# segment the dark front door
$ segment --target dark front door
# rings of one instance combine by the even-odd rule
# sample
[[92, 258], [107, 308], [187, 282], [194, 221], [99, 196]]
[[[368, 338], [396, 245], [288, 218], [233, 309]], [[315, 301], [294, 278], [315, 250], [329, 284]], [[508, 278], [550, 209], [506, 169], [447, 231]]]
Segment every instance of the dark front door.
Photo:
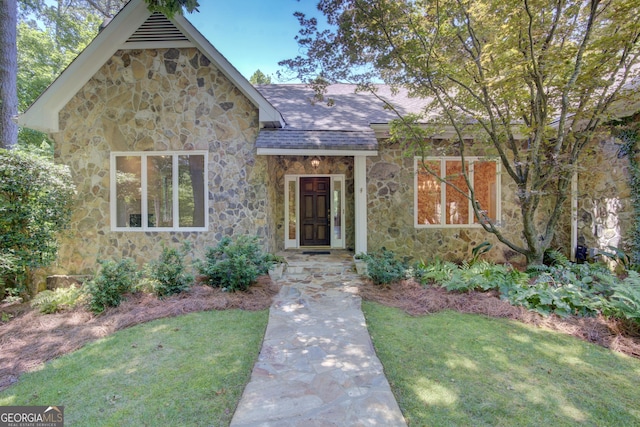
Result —
[[300, 246], [330, 246], [330, 177], [310, 177], [308, 178], [300, 177], [300, 215], [301, 227]]

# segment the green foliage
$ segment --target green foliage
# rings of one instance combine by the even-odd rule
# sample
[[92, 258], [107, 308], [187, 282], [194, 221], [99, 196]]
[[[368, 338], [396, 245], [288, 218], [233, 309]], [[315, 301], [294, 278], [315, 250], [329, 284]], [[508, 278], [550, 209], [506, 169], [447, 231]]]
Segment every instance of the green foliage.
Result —
[[471, 265], [475, 264], [479, 259], [482, 255], [487, 253], [491, 250], [493, 246], [490, 242], [485, 241], [472, 248], [472, 258], [469, 263]]
[[168, 296], [188, 290], [192, 286], [194, 279], [193, 275], [187, 273], [184, 261], [185, 252], [188, 250], [188, 246], [181, 250], [164, 247], [159, 259], [149, 263], [147, 267], [148, 274], [153, 283], [153, 289], [155, 294], [160, 297]]
[[381, 285], [387, 285], [405, 279], [407, 275], [408, 266], [405, 261], [397, 259], [394, 253], [383, 247], [381, 250], [361, 255], [361, 258], [365, 260], [367, 265], [367, 274], [374, 284]]
[[271, 76], [265, 75], [262, 71], [258, 69], [252, 75], [249, 80], [253, 85], [264, 84], [270, 84], [272, 83], [271, 78]]
[[228, 291], [242, 291], [247, 289], [259, 276], [267, 273], [269, 268], [274, 262], [271, 256], [263, 253], [257, 242], [257, 238], [244, 235], [239, 237], [234, 241], [228, 237], [223, 238], [215, 248], [208, 248], [206, 253], [204, 262], [199, 263], [198, 268], [201, 274], [205, 275], [207, 284], [214, 287], [220, 287]]
[[545, 315], [553, 313], [563, 317], [571, 315], [587, 316], [597, 314], [601, 297], [605, 298], [611, 295], [612, 289], [617, 280], [603, 265], [595, 264], [574, 264], [567, 262], [566, 265], [560, 264], [548, 266], [544, 265], [531, 266], [527, 271], [534, 280], [531, 284], [522, 283], [513, 285], [503, 293], [503, 297], [515, 305], [521, 305], [529, 309]]
[[40, 312], [46, 314], [50, 314], [74, 308], [81, 299], [82, 295], [81, 289], [74, 286], [63, 288], [58, 288], [52, 291], [48, 289], [37, 294], [31, 302], [31, 306], [39, 309]]
[[630, 258], [630, 263], [634, 264], [637, 272], [640, 262], [640, 162], [637, 157], [639, 136], [638, 114], [619, 121], [614, 128], [614, 133], [622, 142], [619, 149], [618, 157], [627, 157], [629, 162], [628, 177], [628, 182], [631, 202], [635, 216], [631, 233], [631, 241], [630, 243], [632, 256]]
[[4, 279], [7, 286], [20, 287], [28, 284], [29, 272], [33, 269], [49, 265], [55, 258], [58, 248], [56, 238], [58, 232], [65, 228], [69, 221], [71, 212], [70, 208], [75, 191], [68, 167], [55, 164], [44, 158], [18, 150], [0, 150], [0, 252], [4, 258], [10, 256], [12, 260], [11, 269], [5, 271]]
[[160, 12], [171, 18], [176, 14], [183, 14], [183, 7], [190, 13], [194, 11], [198, 12], [199, 2], [196, 0], [146, 0], [149, 10], [153, 12]]
[[124, 295], [132, 290], [137, 280], [138, 276], [137, 266], [132, 259], [127, 258], [119, 261], [103, 260], [98, 261], [101, 266], [100, 271], [96, 274], [94, 278], [85, 284], [85, 290], [89, 297], [89, 307], [95, 314], [99, 314], [109, 307], [117, 307], [121, 302]]
[[640, 273], [631, 270], [628, 275], [621, 283], [617, 283], [612, 287], [613, 293], [608, 300], [603, 300], [603, 313], [606, 315], [631, 320], [640, 323]]
[[625, 251], [619, 248], [612, 246], [607, 246], [608, 251], [602, 252], [601, 254], [606, 257], [616, 262], [618, 266], [619, 266], [626, 271], [640, 271], [640, 264], [632, 259]]
[[422, 260], [414, 264], [413, 271], [413, 277], [424, 285], [430, 283], [442, 283], [450, 279], [454, 270], [458, 269], [457, 265], [451, 262], [443, 261], [439, 258], [435, 258], [431, 263], [426, 263]]
[[494, 264], [483, 260], [478, 262], [477, 260], [472, 264], [466, 263], [461, 266], [451, 263], [443, 264], [441, 268], [435, 271], [445, 272], [438, 281], [439, 285], [450, 291], [456, 291], [465, 292], [475, 290], [487, 291], [492, 289], [496, 289], [501, 291], [516, 283], [526, 283], [528, 279], [527, 275], [508, 266]]

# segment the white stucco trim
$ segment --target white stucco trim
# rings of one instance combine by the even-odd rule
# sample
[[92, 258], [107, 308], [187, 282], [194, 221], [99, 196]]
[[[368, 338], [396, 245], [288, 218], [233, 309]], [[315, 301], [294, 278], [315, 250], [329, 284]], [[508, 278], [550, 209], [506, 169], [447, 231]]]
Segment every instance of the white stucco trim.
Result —
[[271, 155], [294, 156], [298, 155], [307, 156], [336, 156], [355, 157], [374, 156], [378, 156], [378, 151], [350, 150], [341, 150], [333, 149], [335, 150], [317, 149], [286, 149], [264, 148], [257, 148], [257, 155]]

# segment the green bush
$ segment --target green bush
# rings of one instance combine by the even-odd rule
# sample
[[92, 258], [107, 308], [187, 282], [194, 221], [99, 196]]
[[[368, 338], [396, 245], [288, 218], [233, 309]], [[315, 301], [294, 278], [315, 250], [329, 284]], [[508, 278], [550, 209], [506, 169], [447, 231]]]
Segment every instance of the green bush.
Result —
[[184, 252], [188, 249], [181, 250], [165, 247], [159, 259], [151, 262], [147, 267], [148, 274], [153, 284], [153, 289], [155, 294], [160, 297], [168, 296], [188, 290], [192, 286], [194, 279], [193, 275], [187, 273], [184, 261]]
[[545, 265], [531, 266], [527, 271], [534, 281], [530, 284], [514, 284], [503, 292], [503, 296], [511, 303], [515, 305], [521, 305], [529, 309], [545, 315], [553, 313], [563, 317], [571, 315], [587, 316], [597, 314], [603, 297], [606, 301], [613, 291], [613, 287], [619, 280], [607, 270], [605, 266], [598, 264], [574, 264], [559, 258], [551, 265]]
[[246, 290], [259, 276], [267, 273], [269, 268], [274, 262], [272, 257], [262, 252], [257, 242], [257, 237], [241, 236], [234, 241], [227, 237], [223, 238], [215, 248], [208, 248], [205, 257], [205, 261], [198, 265], [199, 272], [206, 277], [206, 284], [215, 287], [220, 287], [228, 291]]
[[3, 258], [9, 255], [13, 258], [11, 268], [0, 270], [5, 286], [30, 292], [30, 272], [37, 268], [49, 265], [55, 258], [57, 253], [57, 233], [67, 225], [70, 219], [71, 212], [70, 208], [75, 191], [68, 167], [54, 164], [51, 160], [18, 150], [8, 150], [0, 149], [0, 252]]
[[405, 279], [407, 276], [408, 267], [405, 261], [397, 259], [394, 253], [383, 247], [381, 250], [359, 255], [367, 263], [367, 274], [374, 284], [381, 285], [390, 284]]
[[31, 306], [39, 309], [40, 312], [46, 314], [50, 314], [74, 308], [78, 304], [81, 299], [82, 293], [80, 289], [74, 286], [72, 286], [65, 288], [58, 288], [52, 291], [48, 289], [37, 294], [31, 302]]
[[106, 308], [118, 306], [121, 302], [124, 295], [132, 290], [138, 278], [137, 266], [132, 259], [127, 258], [117, 262], [109, 260], [105, 261], [99, 261], [101, 268], [94, 278], [85, 284], [85, 289], [89, 298], [89, 308], [96, 314], [103, 312]]

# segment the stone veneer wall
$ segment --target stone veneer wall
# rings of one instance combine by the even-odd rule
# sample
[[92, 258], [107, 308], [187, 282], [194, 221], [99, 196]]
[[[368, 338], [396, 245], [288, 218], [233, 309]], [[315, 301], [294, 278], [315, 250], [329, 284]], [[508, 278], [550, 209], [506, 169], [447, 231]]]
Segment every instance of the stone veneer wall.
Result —
[[[274, 233], [268, 219], [274, 210], [266, 158], [257, 155], [254, 144], [259, 126], [257, 108], [197, 49], [119, 50], [72, 99], [60, 113], [60, 132], [54, 135], [56, 161], [69, 165], [76, 183], [78, 195], [70, 229], [65, 233], [55, 271], [68, 274], [85, 274], [95, 271], [97, 259], [134, 258], [141, 264], [157, 257], [164, 246], [177, 246], [186, 240], [193, 244], [193, 257], [202, 257], [206, 247], [215, 246], [222, 237], [245, 233], [260, 236], [267, 250], [273, 250]], [[167, 150], [208, 150], [208, 196], [209, 232], [111, 232], [110, 227], [110, 151], [162, 151]]]
[[[401, 255], [427, 260], [436, 257], [457, 262], [469, 259], [474, 246], [486, 240], [493, 243], [494, 247], [487, 257], [499, 262], [523, 263], [525, 258], [499, 242], [491, 235], [478, 228], [447, 228], [419, 229], [414, 227], [414, 159], [405, 157], [398, 147], [381, 144], [380, 157], [368, 157], [368, 246], [370, 251], [385, 247]], [[604, 138], [596, 142], [596, 148], [581, 160], [578, 181], [578, 243], [591, 248], [605, 249], [609, 245], [624, 247], [633, 219], [633, 212], [628, 184], [628, 159], [619, 157], [615, 138]], [[514, 237], [515, 242], [521, 234], [519, 207], [515, 196], [517, 187], [504, 171], [502, 177], [502, 228], [505, 235]], [[565, 212], [551, 247], [559, 249], [569, 257], [571, 250], [570, 200], [565, 204]], [[540, 211], [544, 213], [546, 208], [541, 207]]]
[[611, 136], [596, 142], [595, 148], [592, 153], [582, 159], [579, 164], [578, 193], [578, 244], [601, 250], [607, 250], [607, 245], [626, 249], [635, 216], [633, 209], [629, 184], [629, 162], [626, 157], [618, 158], [618, 144], [622, 143]]
[[311, 157], [305, 156], [271, 156], [269, 162], [269, 169], [273, 174], [276, 190], [274, 194], [277, 199], [276, 215], [276, 243], [278, 250], [284, 250], [285, 216], [284, 194], [285, 175], [318, 175], [341, 174], [345, 175], [345, 244], [347, 249], [353, 249], [355, 245], [354, 212], [354, 190], [353, 167], [353, 157], [335, 157], [331, 156], [323, 157], [318, 157], [320, 164], [316, 170], [310, 164]]

